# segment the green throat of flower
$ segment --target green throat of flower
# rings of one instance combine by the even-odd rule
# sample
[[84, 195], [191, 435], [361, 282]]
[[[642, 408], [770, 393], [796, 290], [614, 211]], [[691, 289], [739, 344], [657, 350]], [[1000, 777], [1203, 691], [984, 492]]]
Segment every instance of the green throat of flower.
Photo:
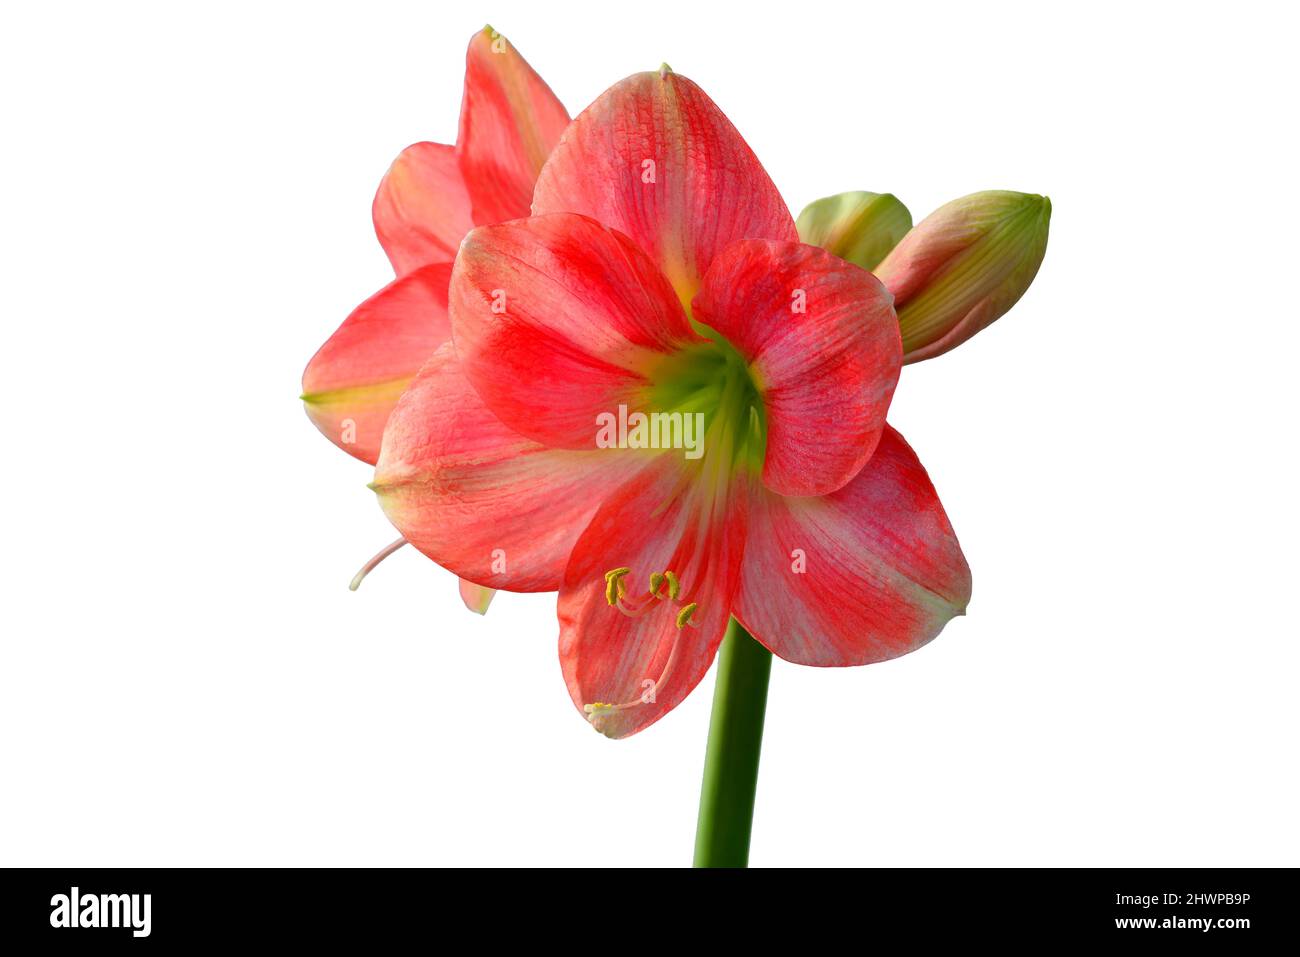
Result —
[[704, 430], [702, 467], [705, 480], [726, 482], [735, 468], [762, 469], [766, 444], [766, 418], [759, 387], [749, 366], [731, 344], [706, 327], [700, 327], [710, 341], [690, 346], [665, 359], [652, 371], [644, 407], [661, 413], [703, 414]]

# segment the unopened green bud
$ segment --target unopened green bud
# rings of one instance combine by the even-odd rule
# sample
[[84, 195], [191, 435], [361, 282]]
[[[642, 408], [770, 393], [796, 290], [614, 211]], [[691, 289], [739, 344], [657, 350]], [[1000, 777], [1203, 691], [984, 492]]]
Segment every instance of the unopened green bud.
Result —
[[941, 207], [912, 229], [874, 271], [894, 296], [903, 342], [905, 363], [940, 355], [981, 331], [1010, 309], [1026, 291], [1042, 263], [1047, 243], [1051, 204], [1046, 196], [1007, 191], [986, 191], [966, 196]]
[[874, 269], [880, 262], [911, 229], [912, 221], [908, 209], [893, 195], [867, 192], [846, 192], [818, 200], [808, 205], [798, 217], [797, 226], [801, 240], [807, 244], [820, 246], [840, 258], [870, 270]]

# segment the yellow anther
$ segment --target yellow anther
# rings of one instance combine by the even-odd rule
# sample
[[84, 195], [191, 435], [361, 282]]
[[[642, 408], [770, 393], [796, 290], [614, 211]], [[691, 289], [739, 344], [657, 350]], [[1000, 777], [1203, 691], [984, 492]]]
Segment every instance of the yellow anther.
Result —
[[676, 617], [676, 628], [681, 629], [690, 622], [691, 617], [698, 607], [698, 603], [690, 603], [683, 608]]
[[657, 597], [659, 591], [665, 579], [663, 573], [654, 573], [650, 575], [649, 590], [650, 595]]
[[588, 715], [594, 715], [613, 710], [615, 706], [611, 704], [600, 702], [593, 702], [583, 706], [584, 713]]
[[605, 593], [608, 605], [615, 606], [618, 600], [626, 595], [626, 587], [622, 578], [630, 572], [630, 568], [622, 567], [611, 570], [605, 574], [606, 586]]
[[666, 570], [663, 574], [668, 583], [669, 589], [669, 598], [675, 600], [678, 596], [680, 592], [680, 584], [677, 577], [674, 572], [670, 570]]

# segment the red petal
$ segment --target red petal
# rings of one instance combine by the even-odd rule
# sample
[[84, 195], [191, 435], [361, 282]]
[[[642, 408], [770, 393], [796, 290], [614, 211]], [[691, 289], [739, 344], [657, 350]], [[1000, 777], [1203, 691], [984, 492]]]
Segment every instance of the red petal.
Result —
[[373, 464], [377, 459], [384, 426], [401, 393], [427, 359], [450, 337], [447, 313], [447, 287], [452, 264], [442, 263], [425, 267], [395, 281], [356, 308], [309, 362], [303, 376], [303, 397], [308, 415], [326, 437], [353, 456]]
[[698, 341], [671, 289], [647, 257], [627, 238], [583, 216], [551, 215], [477, 229], [467, 237], [455, 265], [450, 292], [453, 335], [465, 372], [488, 406], [513, 430], [554, 447], [594, 449], [598, 414], [617, 411], [620, 403], [639, 404], [637, 396], [658, 361], [688, 342]]
[[566, 110], [545, 83], [504, 37], [487, 28], [473, 37], [467, 50], [465, 83], [457, 146], [476, 224], [490, 224], [528, 216], [536, 176], [570, 121]]
[[376, 233], [399, 276], [428, 263], [453, 261], [462, 237], [473, 227], [469, 199], [455, 152], [452, 147], [431, 143], [417, 143], [402, 151], [383, 178], [375, 197], [372, 210]]
[[640, 464], [634, 457], [606, 451], [585, 453], [549, 450], [507, 429], [484, 405], [462, 374], [450, 342], [437, 352], [404, 393], [388, 424], [373, 486], [388, 517], [409, 542], [440, 565], [479, 585], [518, 591], [558, 590], [565, 564], [578, 537], [606, 493]]
[[657, 262], [685, 304], [689, 304], [715, 255], [735, 239], [764, 238], [798, 242], [794, 221], [770, 178], [729, 120], [694, 82], [668, 71], [633, 75], [610, 88], [575, 120], [541, 172], [533, 198], [533, 213], [570, 212], [585, 214], [630, 236]]
[[768, 434], [763, 479], [768, 488], [785, 495], [822, 495], [844, 486], [863, 466], [878, 443], [901, 367], [901, 341], [889, 294], [870, 273], [811, 245], [756, 240], [733, 243], [713, 261], [694, 304], [694, 316], [725, 336], [748, 362], [764, 402]]
[[839, 491], [821, 498], [784, 498], [760, 491], [752, 508], [742, 585], [735, 613], [748, 630], [776, 655], [795, 663], [822, 666], [858, 665], [885, 660], [910, 652], [934, 638], [952, 617], [963, 613], [971, 592], [970, 572], [950, 524], [926, 472], [907, 443], [888, 427], [874, 455], [853, 481]]
[[[600, 508], [574, 549], [559, 597], [561, 663], [572, 699], [599, 731], [611, 737], [624, 737], [646, 728], [682, 701], [708, 670], [728, 625], [744, 546], [746, 493], [738, 485], [714, 494], [693, 468], [684, 474], [681, 460], [662, 457], [628, 482]], [[629, 604], [647, 606], [639, 617], [629, 617], [607, 601], [604, 572], [627, 566], [630, 570], [624, 579]], [[649, 596], [649, 575], [672, 569], [682, 587], [677, 601]], [[690, 624], [677, 628], [676, 619], [688, 603], [698, 603]]]

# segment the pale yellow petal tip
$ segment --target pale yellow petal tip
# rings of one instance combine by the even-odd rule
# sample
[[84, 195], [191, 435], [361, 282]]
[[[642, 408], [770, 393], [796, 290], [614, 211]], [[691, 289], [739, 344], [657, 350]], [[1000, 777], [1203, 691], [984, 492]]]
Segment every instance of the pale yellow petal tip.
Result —
[[658, 72], [661, 77], [666, 77], [673, 74], [673, 70], [666, 62], [662, 62], [658, 68]]
[[490, 25], [486, 25], [470, 42], [474, 43], [480, 35], [489, 45], [491, 52], [498, 54], [504, 53], [508, 50], [510, 45], [508, 40], [505, 36]]
[[497, 590], [486, 586], [482, 586], [462, 579], [459, 583], [460, 594], [465, 607], [470, 611], [481, 616], [485, 615], [495, 596]]

